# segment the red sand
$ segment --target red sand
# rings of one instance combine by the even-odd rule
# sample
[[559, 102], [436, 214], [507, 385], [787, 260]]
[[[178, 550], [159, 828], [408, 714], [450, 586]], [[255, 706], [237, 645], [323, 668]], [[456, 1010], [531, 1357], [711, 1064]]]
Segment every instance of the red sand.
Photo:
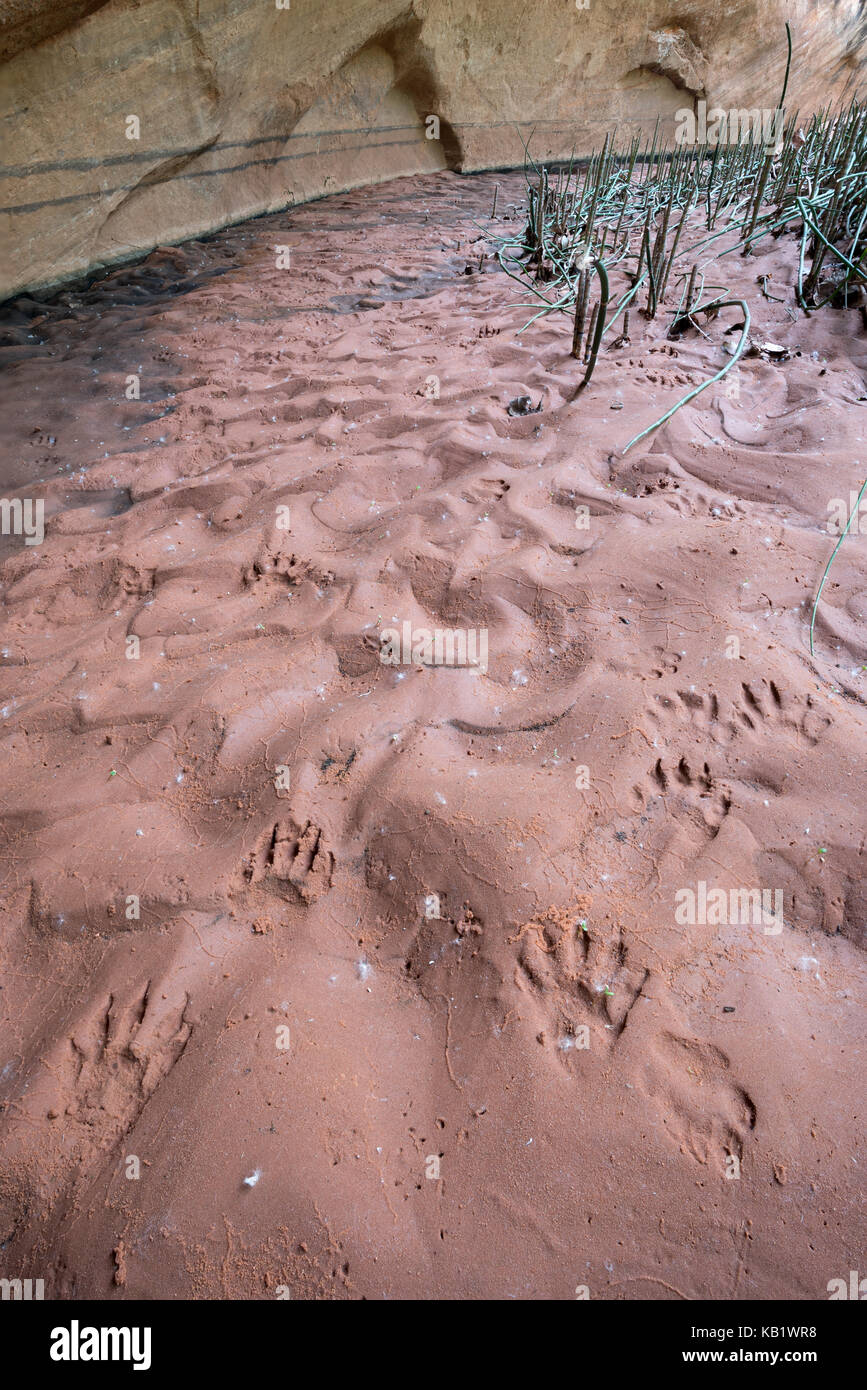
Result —
[[[44, 497], [49, 521], [41, 547], [4, 536], [2, 969], [0, 1275], [45, 1277], [47, 1297], [368, 1297], [614, 1298], [826, 1298], [827, 1281], [860, 1266], [865, 908], [865, 543], [857, 532], [844, 542], [822, 599], [813, 661], [806, 636], [815, 585], [832, 549], [828, 511], [867, 475], [864, 329], [859, 311], [791, 312], [795, 241], [763, 242], [760, 256], [727, 255], [709, 276], [750, 299], [754, 340], [786, 344], [789, 361], [744, 360], [736, 400], [714, 386], [623, 459], [616, 450], [722, 362], [732, 311], [672, 344], [665, 317], [632, 316], [630, 343], [604, 350], [589, 390], [569, 404], [578, 370], [565, 317], [521, 329], [525, 294], [490, 261], [476, 272], [495, 177], [442, 175], [339, 196], [153, 255], [49, 306], [6, 306], [5, 496]], [[488, 671], [381, 665], [379, 629], [412, 626], [488, 630]], [[699, 886], [783, 891], [783, 926], [679, 924], [675, 894]], [[521, 194], [519, 175], [500, 176], [500, 211]], [[505, 406], [525, 393], [542, 412], [513, 419]], [[141, 375], [141, 400], [124, 398], [128, 375]], [[276, 268], [276, 245], [291, 246], [291, 268]]]

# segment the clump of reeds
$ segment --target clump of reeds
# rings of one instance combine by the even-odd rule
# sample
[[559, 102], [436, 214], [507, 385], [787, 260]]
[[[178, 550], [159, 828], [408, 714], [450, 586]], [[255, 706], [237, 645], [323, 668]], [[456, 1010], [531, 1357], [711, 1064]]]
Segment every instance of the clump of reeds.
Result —
[[[527, 221], [523, 231], [498, 238], [497, 253], [502, 270], [531, 289], [537, 309], [526, 326], [552, 312], [568, 314], [572, 324], [572, 356], [587, 368], [575, 394], [590, 382], [603, 340], [632, 305], [652, 320], [664, 309], [671, 286], [680, 298], [668, 308], [676, 333], [730, 304], [744, 310], [739, 347], [721, 370], [675, 405], [676, 409], [732, 369], [747, 346], [749, 312], [744, 300], [730, 298], [724, 285], [703, 299], [707, 264], [735, 248], [711, 250], [726, 234], [748, 256], [765, 237], [793, 233], [800, 238], [796, 301], [808, 313], [833, 302], [844, 307], [867, 286], [867, 108], [855, 99], [844, 109], [818, 112], [800, 130], [796, 113], [786, 119], [785, 100], [791, 62], [791, 35], [787, 24], [788, 61], [770, 141], [767, 131], [750, 128], [748, 140], [670, 148], [660, 138], [660, 121], [646, 143], [637, 136], [619, 150], [615, 131], [580, 169], [574, 159], [556, 170], [536, 165], [527, 152]], [[608, 277], [617, 267], [628, 283], [609, 311]], [[685, 233], [701, 224], [699, 240]], [[591, 304], [595, 282], [599, 281], [599, 300]], [[671, 410], [650, 428], [655, 429], [673, 414]], [[704, 252], [702, 270], [695, 253]], [[626, 448], [651, 431], [642, 431]]]

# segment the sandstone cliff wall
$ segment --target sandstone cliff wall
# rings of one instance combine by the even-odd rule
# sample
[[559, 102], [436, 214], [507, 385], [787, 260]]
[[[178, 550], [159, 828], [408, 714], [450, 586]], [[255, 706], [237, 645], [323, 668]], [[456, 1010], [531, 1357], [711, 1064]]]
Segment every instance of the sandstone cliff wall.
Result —
[[590, 0], [468, 0], [288, 0], [206, 0], [5, 0], [0, 17], [0, 125], [3, 166], [0, 170], [0, 299], [24, 287], [39, 287], [262, 212], [359, 184], [442, 167], [465, 171], [521, 163], [525, 138], [538, 159], [588, 153], [612, 126], [651, 128], [660, 113], [671, 137], [675, 112], [702, 98], [727, 108], [774, 106], [786, 57], [783, 24], [789, 18], [796, 37], [789, 105], [806, 111], [857, 89], [867, 28], [856, 0]]

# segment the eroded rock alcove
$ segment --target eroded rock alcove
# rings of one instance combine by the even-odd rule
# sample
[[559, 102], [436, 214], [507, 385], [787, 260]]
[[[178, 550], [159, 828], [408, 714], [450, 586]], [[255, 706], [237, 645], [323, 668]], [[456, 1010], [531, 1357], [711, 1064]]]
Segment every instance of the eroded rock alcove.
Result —
[[[779, 91], [784, 19], [792, 20], [797, 36], [791, 104], [805, 110], [847, 92], [863, 48], [864, 28], [857, 0], [820, 4], [813, 0], [682, 0], [625, 7], [614, 0], [592, 0], [585, 9], [564, 1], [480, 3], [476, 0], [291, 0], [284, 9], [271, 0], [66, 0], [13, 0], [0, 29], [4, 166], [2, 171], [0, 296], [59, 280], [268, 210], [365, 183], [447, 167], [465, 171], [521, 164], [525, 139], [538, 159], [587, 154], [613, 125], [652, 128], [659, 114], [670, 138], [676, 111], [702, 97], [723, 107], [772, 106]], [[427, 139], [429, 114], [439, 120], [439, 139]]]

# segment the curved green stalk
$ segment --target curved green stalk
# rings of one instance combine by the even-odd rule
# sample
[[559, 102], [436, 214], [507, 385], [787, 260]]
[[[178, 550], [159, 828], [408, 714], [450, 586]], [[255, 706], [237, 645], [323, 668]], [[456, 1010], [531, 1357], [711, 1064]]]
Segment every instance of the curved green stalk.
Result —
[[622, 458], [632, 446], [664, 424], [684, 405], [688, 403], [710, 386], [719, 381], [734, 367], [746, 348], [751, 320], [748, 306], [743, 299], [732, 299], [725, 301], [718, 301], [704, 308], [740, 307], [744, 314], [744, 324], [738, 347], [729, 362], [713, 376], [695, 388], [679, 401], [659, 419], [629, 441], [621, 451]]
[[782, 109], [784, 105], [789, 79], [792, 56], [792, 38], [790, 25], [786, 21], [785, 26], [787, 38], [788, 52], [787, 62], [784, 81], [782, 90], [778, 104], [778, 109]]
[[809, 632], [810, 654], [814, 655], [814, 627], [819, 601], [832, 564], [851, 526], [853, 519], [858, 513], [861, 500], [867, 488], [867, 479], [861, 488], [851, 513], [825, 568], [815, 600], [812, 612]]
[[607, 274], [603, 261], [597, 258], [593, 263], [600, 280], [600, 297], [593, 341], [588, 364], [584, 377], [577, 388], [575, 393], [576, 397], [590, 381], [596, 362], [605, 326], [605, 317], [609, 295], [609, 283]]
[[819, 227], [808, 216], [803, 206], [803, 201], [800, 197], [797, 201], [805, 222], [821, 240], [850, 270], [861, 278], [867, 280], [867, 276], [862, 269], [854, 264], [824, 235]]

